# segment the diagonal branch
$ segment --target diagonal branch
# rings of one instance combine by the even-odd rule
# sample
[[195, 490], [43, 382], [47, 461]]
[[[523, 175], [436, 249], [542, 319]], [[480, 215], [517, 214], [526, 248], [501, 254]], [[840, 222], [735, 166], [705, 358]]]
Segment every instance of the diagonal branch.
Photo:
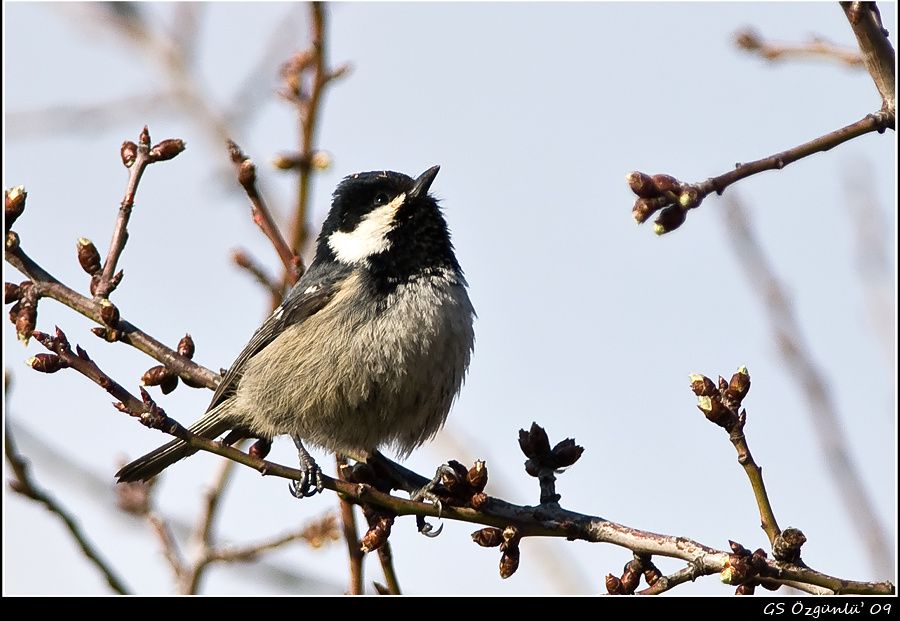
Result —
[[895, 87], [895, 52], [889, 40], [887, 30], [883, 27], [879, 10], [875, 2], [852, 2], [844, 1], [840, 3], [849, 21], [862, 53], [863, 61], [873, 80], [882, 98], [882, 109], [890, 118], [889, 128], [895, 129], [896, 98]]

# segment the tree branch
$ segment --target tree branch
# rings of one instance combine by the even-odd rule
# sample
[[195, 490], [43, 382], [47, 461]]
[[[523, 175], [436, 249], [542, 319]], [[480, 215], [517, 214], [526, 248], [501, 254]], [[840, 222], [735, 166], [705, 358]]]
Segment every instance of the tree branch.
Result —
[[887, 30], [883, 27], [879, 10], [875, 2], [855, 2], [842, 1], [840, 4], [846, 15], [859, 45], [864, 63], [871, 76], [882, 99], [882, 111], [890, 118], [887, 127], [895, 130], [895, 97], [895, 52], [889, 40]]
[[44, 505], [46, 509], [57, 516], [63, 523], [87, 559], [101, 572], [110, 588], [118, 594], [128, 594], [129, 590], [123, 581], [84, 534], [76, 519], [59, 503], [45, 491], [40, 489], [33, 479], [29, 471], [29, 465], [23, 456], [18, 453], [10, 427], [5, 425], [4, 448], [11, 472], [15, 478], [9, 481], [10, 489], [21, 495]]

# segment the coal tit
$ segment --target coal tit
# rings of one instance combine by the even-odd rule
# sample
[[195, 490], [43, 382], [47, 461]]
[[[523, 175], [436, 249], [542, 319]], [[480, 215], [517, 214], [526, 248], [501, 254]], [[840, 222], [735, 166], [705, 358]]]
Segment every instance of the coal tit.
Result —
[[[303, 441], [362, 461], [383, 445], [404, 456], [438, 432], [464, 379], [474, 345], [473, 310], [462, 271], [456, 259], [445, 220], [429, 190], [440, 168], [435, 165], [415, 179], [396, 172], [364, 172], [344, 178], [334, 193], [332, 206], [319, 236], [314, 261], [282, 303], [258, 329], [218, 385], [206, 414], [189, 429], [199, 435], [212, 439], [230, 430], [226, 443], [245, 437], [269, 440], [278, 435], [291, 435], [297, 446], [305, 476], [296, 492], [307, 496], [322, 488], [318, 468], [303, 448]], [[117, 474], [118, 482], [148, 480], [173, 463], [197, 451], [177, 439], [123, 467]]]

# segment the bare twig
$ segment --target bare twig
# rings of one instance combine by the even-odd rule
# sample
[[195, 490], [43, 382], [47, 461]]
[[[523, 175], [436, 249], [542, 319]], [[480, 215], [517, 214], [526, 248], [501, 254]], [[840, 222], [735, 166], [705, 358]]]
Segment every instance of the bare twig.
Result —
[[86, 558], [101, 572], [110, 588], [118, 594], [129, 594], [129, 589], [84, 533], [74, 517], [62, 505], [46, 492], [38, 487], [29, 471], [29, 465], [23, 456], [18, 452], [10, 429], [8, 424], [5, 428], [4, 441], [4, 450], [14, 479], [9, 481], [10, 489], [19, 494], [42, 504], [62, 521]]
[[283, 264], [288, 284], [293, 284], [303, 272], [302, 259], [291, 250], [274, 221], [259, 192], [256, 185], [256, 168], [252, 160], [245, 155], [237, 144], [229, 140], [228, 145], [230, 155], [238, 174], [238, 180], [250, 199], [253, 219], [274, 246]]
[[[332, 70], [327, 66], [327, 38], [325, 2], [310, 2], [311, 44], [309, 49], [295, 55], [282, 69], [285, 86], [281, 94], [297, 108], [300, 125], [300, 150], [296, 156], [286, 158], [292, 163], [285, 169], [296, 168], [299, 173], [297, 207], [294, 212], [289, 235], [291, 247], [297, 255], [301, 253], [309, 236], [308, 216], [311, 191], [312, 174], [318, 168], [328, 167], [328, 158], [317, 157], [315, 143], [322, 100], [327, 84], [347, 73], [349, 67], [344, 65]], [[307, 92], [304, 83], [305, 73], [311, 74], [309, 79], [310, 85]]]
[[[344, 538], [348, 549], [349, 572], [350, 578], [348, 593], [352, 595], [364, 594], [363, 562], [364, 556], [359, 538], [353, 505], [342, 497], [340, 501], [340, 513]], [[347, 459], [339, 455], [335, 457], [337, 471], [340, 475], [347, 466]]]
[[401, 591], [395, 568], [393, 562], [393, 556], [390, 542], [386, 541], [377, 551], [385, 580], [387, 593], [393, 595], [400, 595]]
[[889, 40], [887, 30], [883, 27], [879, 10], [875, 2], [840, 2], [858, 42], [864, 62], [882, 98], [882, 111], [890, 118], [886, 127], [895, 128], [896, 99], [895, 86], [895, 52]]
[[116, 274], [117, 264], [128, 238], [127, 227], [133, 207], [138, 186], [145, 170], [150, 164], [171, 159], [185, 149], [183, 141], [176, 139], [165, 140], [151, 148], [150, 135], [146, 125], [140, 135], [138, 143], [124, 142], [122, 149], [123, 164], [129, 169], [129, 177], [124, 197], [121, 204], [109, 249], [102, 271], [92, 283], [92, 293], [98, 298], [107, 298], [122, 277]]
[[870, 497], [866, 490], [866, 485], [855, 464], [850, 450], [846, 443], [843, 425], [828, 388], [828, 382], [811, 358], [803, 337], [803, 328], [796, 318], [788, 295], [755, 237], [741, 203], [732, 196], [724, 213], [726, 217], [726, 228], [741, 264], [755, 291], [766, 291], [765, 306], [779, 350], [791, 371], [791, 376], [797, 378], [807, 398], [812, 427], [818, 438], [825, 462], [860, 538], [864, 540], [876, 571], [889, 571], [893, 564], [890, 553], [893, 548], [889, 543]]
[[785, 151], [747, 163], [738, 163], [733, 170], [697, 183], [685, 183], [669, 175], [650, 175], [637, 171], [630, 173], [625, 177], [633, 192], [638, 196], [633, 209], [633, 217], [639, 223], [643, 223], [659, 210], [659, 215], [655, 221], [654, 233], [660, 235], [673, 231], [682, 225], [689, 210], [697, 208], [708, 195], [714, 192], [719, 195], [723, 194], [726, 188], [740, 180], [768, 170], [779, 170], [798, 160], [820, 152], [827, 151], [843, 143], [871, 132], [883, 133], [887, 127], [893, 128], [893, 116], [882, 111], [867, 115], [858, 121]]
[[163, 554], [172, 570], [179, 594], [190, 594], [190, 582], [189, 569], [183, 560], [183, 556], [167, 522], [160, 516], [151, 510], [146, 517], [160, 542]]
[[772, 62], [777, 61], [800, 58], [813, 58], [837, 61], [851, 67], [863, 67], [863, 60], [858, 50], [837, 45], [818, 37], [812, 37], [808, 42], [799, 44], [783, 43], [777, 43], [766, 41], [753, 29], [747, 28], [736, 33], [734, 37], [736, 46], [746, 51], [760, 55], [764, 59]]
[[761, 526], [767, 535], [771, 545], [775, 546], [776, 540], [781, 533], [774, 515], [762, 476], [762, 470], [755, 462], [750, 451], [746, 437], [743, 432], [746, 422], [746, 411], [741, 409], [741, 405], [750, 388], [750, 376], [746, 369], [742, 367], [734, 374], [728, 383], [720, 376], [718, 385], [711, 379], [701, 374], [690, 375], [692, 391], [698, 396], [698, 407], [707, 419], [726, 430], [738, 454], [738, 461], [744, 469], [751, 484], [760, 514]]
[[[38, 297], [48, 297], [65, 305], [102, 326], [107, 325], [101, 314], [101, 304], [80, 294], [63, 284], [32, 260], [20, 246], [5, 251], [5, 261], [31, 279], [35, 291]], [[120, 319], [117, 328], [121, 333], [120, 340], [147, 354], [175, 372], [181, 377], [213, 390], [219, 381], [219, 375], [169, 348], [124, 319]]]

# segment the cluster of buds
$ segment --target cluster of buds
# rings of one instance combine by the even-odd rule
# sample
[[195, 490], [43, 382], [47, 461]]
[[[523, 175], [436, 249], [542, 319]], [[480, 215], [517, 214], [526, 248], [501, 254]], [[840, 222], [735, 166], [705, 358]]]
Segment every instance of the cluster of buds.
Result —
[[738, 413], [750, 387], [750, 377], [747, 368], [742, 366], [733, 375], [730, 381], [726, 381], [723, 377], [719, 377], [718, 384], [709, 378], [701, 374], [690, 374], [691, 389], [698, 398], [698, 407], [707, 419], [729, 431], [739, 424], [743, 415]]
[[640, 583], [640, 579], [642, 575], [649, 586], [653, 586], [662, 576], [658, 568], [653, 564], [650, 556], [636, 553], [633, 559], [625, 564], [621, 578], [609, 573], [605, 579], [605, 584], [608, 594], [615, 595], [634, 594]]
[[510, 525], [502, 529], [493, 527], [489, 527], [473, 532], [471, 536], [474, 542], [483, 547], [499, 547], [501, 554], [499, 569], [501, 578], [507, 578], [514, 574], [518, 568], [520, 559], [520, 552], [519, 543], [521, 539], [521, 535], [515, 526]]
[[534, 421], [528, 431], [523, 429], [519, 431], [519, 442], [520, 448], [527, 458], [525, 462], [525, 470], [531, 476], [538, 478], [541, 484], [541, 503], [558, 502], [561, 497], [554, 492], [555, 474], [563, 469], [574, 464], [582, 455], [584, 448], [575, 444], [574, 439], [568, 438], [558, 443], [551, 449], [547, 432]]
[[469, 506], [479, 511], [487, 504], [489, 497], [484, 492], [488, 479], [488, 471], [484, 460], [476, 460], [473, 466], [468, 469], [458, 461], [450, 460], [440, 471], [439, 488], [436, 492], [442, 501], [452, 506]]
[[761, 584], [768, 588], [766, 583], [761, 583], [759, 577], [765, 575], [768, 570], [767, 555], [763, 549], [759, 548], [752, 553], [742, 545], [733, 541], [729, 541], [732, 552], [725, 561], [724, 568], [720, 575], [721, 581], [726, 584], [737, 585], [736, 594], [741, 595], [749, 595], [755, 593], [755, 587]]
[[[76, 247], [78, 263], [86, 273], [91, 276], [90, 291], [92, 295], [96, 296], [101, 282], [102, 274], [102, 267], [100, 254], [91, 240], [82, 237], [77, 240]], [[103, 301], [101, 301], [101, 318], [106, 325], [114, 328], [118, 324], [118, 310], [106, 309], [104, 312]], [[121, 282], [124, 275], [124, 271], [120, 270], [110, 278], [106, 295], [116, 289]], [[115, 330], [106, 331], [101, 328], [103, 334], [94, 329], [95, 334], [111, 342], [118, 340], [121, 335]]]
[[777, 535], [773, 544], [773, 555], [776, 560], [789, 563], [798, 564], [802, 563], [800, 554], [802, 545], [808, 540], [803, 532], [798, 529], [789, 527]]
[[636, 170], [625, 175], [627, 183], [637, 197], [632, 211], [633, 217], [639, 225], [645, 222], [655, 213], [660, 211], [654, 223], [654, 231], [658, 236], [673, 231], [683, 224], [688, 210], [695, 208], [699, 205], [703, 197], [696, 186], [683, 183], [670, 175], [662, 174], [650, 175]]
[[391, 529], [394, 522], [395, 516], [392, 514], [380, 509], [376, 509], [369, 505], [363, 505], [363, 513], [369, 525], [368, 530], [362, 538], [360, 548], [363, 553], [368, 553], [376, 550], [382, 547], [387, 541], [391, 533]]
[[[168, 394], [174, 391], [178, 384], [179, 376], [173, 371], [164, 365], [157, 365], [147, 370], [141, 377], [141, 385], [146, 386], [159, 386], [163, 394]], [[191, 359], [195, 352], [195, 348], [191, 335], [187, 333], [179, 342], [177, 349], [178, 353], [187, 358]], [[187, 380], [184, 380], [187, 385], [195, 386], [196, 384]]]
[[12, 304], [9, 313], [9, 319], [16, 328], [17, 337], [23, 344], [27, 344], [35, 329], [37, 316], [38, 297], [34, 285], [30, 280], [17, 284], [6, 282], [4, 288], [4, 304]]
[[139, 152], [146, 153], [146, 164], [162, 161], [171, 160], [185, 150], [186, 144], [182, 139], [165, 139], [152, 146], [148, 127], [146, 125], [140, 134], [138, 145], [131, 141], [124, 141], [120, 149], [120, 154], [123, 165], [127, 168], [132, 167], [137, 159]]

